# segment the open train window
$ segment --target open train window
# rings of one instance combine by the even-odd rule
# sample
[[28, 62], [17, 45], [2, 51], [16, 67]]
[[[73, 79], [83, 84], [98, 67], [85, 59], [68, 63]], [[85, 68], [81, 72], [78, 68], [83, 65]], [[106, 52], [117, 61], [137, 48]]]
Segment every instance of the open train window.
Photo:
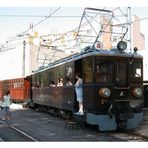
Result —
[[64, 79], [65, 81], [64, 73], [65, 75], [64, 71], [65, 71], [63, 66], [62, 66], [58, 67], [58, 69], [56, 71], [57, 80], [56, 81], [56, 86], [64, 86]]
[[84, 82], [86, 83], [93, 82], [93, 59], [94, 58], [91, 57], [87, 58], [83, 60], [83, 64], [84, 78]]
[[33, 87], [40, 87], [41, 80], [41, 76], [39, 72], [37, 75], [36, 73], [33, 77], [33, 85], [32, 83]]
[[108, 82], [112, 81], [112, 76], [113, 66], [111, 61], [102, 61], [98, 60], [97, 62], [96, 60], [96, 75], [95, 79], [96, 77], [96, 82]]
[[72, 66], [68, 66], [70, 65], [66, 66], [65, 70], [66, 72], [66, 77], [70, 77], [70, 79], [73, 75], [73, 70]]
[[142, 63], [140, 62], [134, 62], [132, 63], [131, 72], [131, 77], [134, 78], [140, 78], [142, 75]]
[[66, 65], [65, 69], [66, 83], [67, 86], [68, 82], [67, 84], [68, 80], [70, 82], [73, 84], [74, 84], [74, 78], [73, 80], [74, 76], [74, 67], [73, 63], [69, 63], [71, 64]]
[[43, 88], [44, 87], [48, 87], [49, 85], [49, 74], [48, 70], [41, 72], [40, 76], [41, 75], [40, 79], [41, 81], [41, 87]]

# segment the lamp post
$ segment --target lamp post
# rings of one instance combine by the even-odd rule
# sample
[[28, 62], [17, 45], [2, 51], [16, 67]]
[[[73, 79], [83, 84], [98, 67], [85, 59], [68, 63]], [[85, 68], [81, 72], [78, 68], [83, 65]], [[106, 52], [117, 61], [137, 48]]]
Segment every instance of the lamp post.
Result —
[[25, 76], [25, 51], [26, 45], [26, 41], [23, 41], [23, 59], [22, 72], [22, 76]]

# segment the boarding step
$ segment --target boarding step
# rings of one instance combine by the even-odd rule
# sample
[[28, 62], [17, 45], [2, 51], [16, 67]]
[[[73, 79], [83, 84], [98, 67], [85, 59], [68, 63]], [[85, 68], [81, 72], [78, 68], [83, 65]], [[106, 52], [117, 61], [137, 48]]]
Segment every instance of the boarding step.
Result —
[[74, 120], [78, 123], [86, 122], [86, 115], [85, 114], [81, 116], [77, 115], [74, 114], [73, 117]]
[[148, 121], [148, 108], [144, 108], [142, 109], [143, 111], [143, 121]]

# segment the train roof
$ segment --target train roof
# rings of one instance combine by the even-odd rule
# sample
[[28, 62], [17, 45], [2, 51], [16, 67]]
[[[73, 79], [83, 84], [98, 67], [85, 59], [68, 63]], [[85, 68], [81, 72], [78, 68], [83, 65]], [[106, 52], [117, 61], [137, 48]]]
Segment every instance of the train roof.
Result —
[[100, 56], [104, 57], [102, 56], [106, 57], [108, 56], [109, 57], [124, 57], [131, 58], [129, 57], [134, 58], [138, 58], [142, 59], [143, 57], [142, 55], [138, 54], [135, 52], [134, 53], [130, 52], [122, 52], [117, 49], [117, 48], [109, 50], [98, 50], [93, 47], [87, 47], [83, 49], [81, 53], [78, 53], [67, 57], [56, 61], [52, 63], [49, 63], [48, 66], [39, 68], [39, 69], [33, 72], [33, 74], [43, 71], [44, 71], [50, 68], [55, 68], [53, 67], [59, 66], [66, 63], [81, 59], [86, 57], [93, 56], [99, 56], [102, 57]]

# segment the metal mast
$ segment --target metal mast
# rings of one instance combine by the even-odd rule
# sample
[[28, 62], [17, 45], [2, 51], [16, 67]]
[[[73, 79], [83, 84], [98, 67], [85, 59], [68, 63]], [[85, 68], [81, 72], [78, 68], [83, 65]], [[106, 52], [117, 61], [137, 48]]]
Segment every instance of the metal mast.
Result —
[[23, 61], [22, 66], [22, 76], [25, 76], [25, 51], [26, 45], [26, 41], [23, 41], [23, 59], [22, 63]]
[[129, 36], [129, 43], [130, 51], [131, 53], [133, 48], [132, 35], [132, 28], [131, 23], [132, 25], [131, 21], [132, 23], [131, 9], [131, 7], [128, 7], [127, 10], [127, 16], [128, 22], [129, 34], [128, 32]]

